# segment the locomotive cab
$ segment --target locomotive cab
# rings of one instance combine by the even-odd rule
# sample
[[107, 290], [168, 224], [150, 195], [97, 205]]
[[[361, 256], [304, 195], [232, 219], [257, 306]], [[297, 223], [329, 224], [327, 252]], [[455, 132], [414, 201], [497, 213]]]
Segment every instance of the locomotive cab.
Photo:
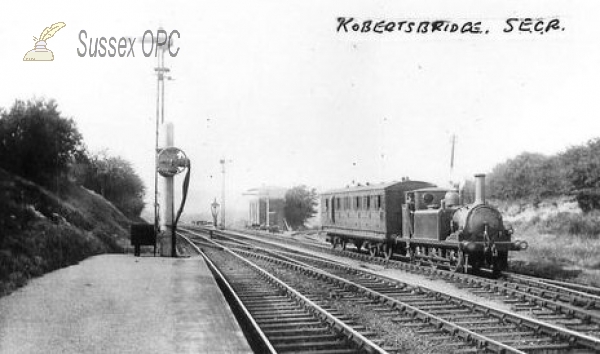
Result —
[[452, 200], [448, 208], [448, 201], [446, 197], [451, 191], [447, 189], [439, 188], [425, 188], [412, 191], [406, 193], [406, 203], [403, 207], [403, 237], [405, 238], [435, 241], [444, 241], [451, 233], [450, 227], [453, 214], [456, 209]]

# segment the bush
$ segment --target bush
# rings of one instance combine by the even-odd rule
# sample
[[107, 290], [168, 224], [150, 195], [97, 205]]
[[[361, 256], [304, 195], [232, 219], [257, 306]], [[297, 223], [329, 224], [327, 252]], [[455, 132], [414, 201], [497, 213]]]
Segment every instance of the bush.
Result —
[[589, 212], [593, 210], [600, 210], [600, 191], [596, 190], [592, 190], [586, 189], [587, 190], [582, 190], [577, 193], [576, 199], [580, 208], [585, 212]]
[[93, 233], [83, 232], [68, 224], [52, 224], [45, 221], [41, 221], [34, 224], [32, 228], [17, 236], [11, 235], [5, 239], [4, 249], [0, 250], [0, 296], [23, 285], [31, 278], [67, 266], [75, 264], [90, 256], [106, 252], [114, 246], [106, 246], [101, 239], [105, 239], [106, 235], [97, 238]]
[[75, 123], [72, 119], [62, 117], [54, 101], [34, 100], [26, 102], [17, 100], [10, 111], [0, 113], [0, 167], [30, 180], [49, 187], [59, 175], [67, 175], [70, 164], [77, 159], [77, 156], [83, 154], [84, 150], [81, 134], [77, 130]]
[[101, 152], [87, 158], [87, 165], [83, 168], [79, 167], [80, 171], [79, 176], [84, 187], [94, 191], [113, 203], [117, 208], [127, 216], [131, 218], [135, 218], [139, 216], [144, 207], [144, 201], [145, 187], [142, 180], [137, 174], [129, 162], [120, 157], [109, 157], [105, 152]]
[[564, 235], [577, 236], [585, 238], [598, 239], [600, 235], [600, 211], [594, 211], [594, 212], [583, 214], [578, 214], [566, 212], [561, 212], [552, 217], [551, 217], [538, 221], [537, 226], [539, 231], [542, 232], [558, 235]]

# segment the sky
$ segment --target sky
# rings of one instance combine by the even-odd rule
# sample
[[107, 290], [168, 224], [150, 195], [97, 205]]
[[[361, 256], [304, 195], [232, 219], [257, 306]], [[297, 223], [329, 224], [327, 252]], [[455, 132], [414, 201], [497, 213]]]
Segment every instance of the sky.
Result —
[[[391, 1], [328, 1], [302, 0], [129, 2], [123, 1], [81, 2], [59, 1], [17, 1], [4, 8], [0, 24], [2, 77], [0, 87], [0, 107], [9, 108], [16, 99], [55, 98], [63, 115], [74, 119], [90, 151], [107, 150], [130, 161], [148, 186], [147, 202], [152, 203], [154, 170], [154, 134], [156, 114], [156, 57], [144, 57], [139, 39], [134, 46], [135, 57], [82, 57], [81, 30], [87, 31], [87, 42], [102, 37], [141, 37], [146, 30], [179, 31], [174, 43], [180, 49], [176, 57], [167, 56], [165, 62], [173, 79], [166, 82], [165, 119], [175, 125], [175, 145], [187, 153], [193, 168], [187, 212], [208, 212], [212, 198], [220, 198], [222, 177], [219, 160], [226, 159], [226, 187], [229, 208], [247, 209], [242, 192], [265, 184], [286, 187], [304, 184], [322, 191], [355, 183], [394, 181], [406, 176], [443, 185], [450, 179], [450, 155], [452, 135], [456, 135], [454, 180], [489, 171], [496, 165], [525, 151], [553, 154], [600, 136], [598, 97], [600, 81], [600, 27], [595, 23], [600, 10], [598, 1]], [[381, 34], [337, 31], [339, 17], [390, 22], [447, 20], [455, 23], [480, 22], [487, 34], [390, 32]], [[22, 57], [33, 47], [43, 28], [62, 21], [67, 25], [46, 42], [56, 59], [50, 62], [25, 62]], [[559, 21], [559, 30], [505, 33], [508, 18], [528, 18]], [[179, 190], [183, 178], [177, 176], [175, 184]]]

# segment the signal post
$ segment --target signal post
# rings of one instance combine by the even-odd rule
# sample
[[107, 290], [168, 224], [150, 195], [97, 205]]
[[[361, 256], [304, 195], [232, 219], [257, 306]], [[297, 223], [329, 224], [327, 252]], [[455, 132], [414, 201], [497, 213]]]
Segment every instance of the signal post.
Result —
[[[161, 178], [159, 179], [160, 201], [160, 231], [158, 235], [158, 240], [160, 247], [160, 255], [164, 257], [176, 257], [175, 242], [172, 236], [174, 235], [173, 225], [174, 219], [174, 176], [166, 176], [161, 174]], [[171, 122], [162, 124], [162, 134], [163, 140], [160, 147], [162, 149], [174, 146], [174, 126]]]

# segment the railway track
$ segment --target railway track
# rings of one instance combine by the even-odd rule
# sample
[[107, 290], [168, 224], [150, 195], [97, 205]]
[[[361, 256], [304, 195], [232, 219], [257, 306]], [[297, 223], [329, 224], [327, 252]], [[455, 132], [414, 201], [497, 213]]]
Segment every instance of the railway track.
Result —
[[[509, 273], [505, 279], [493, 279], [465, 274], [449, 272], [435, 267], [417, 265], [399, 261], [383, 259], [366, 254], [315, 245], [297, 241], [298, 246], [322, 253], [351, 258], [382, 265], [416, 274], [422, 274], [433, 280], [439, 279], [453, 284], [457, 287], [468, 291], [475, 295], [507, 304], [521, 314], [595, 337], [600, 339], [600, 297], [594, 294], [594, 288], [586, 287], [582, 288], [574, 284], [556, 282], [513, 274]], [[273, 245], [285, 249], [284, 245], [269, 243]], [[245, 236], [240, 233], [227, 233], [231, 235]], [[274, 240], [277, 238], [267, 237]]]
[[[549, 324], [515, 315], [418, 287], [325, 260], [298, 254], [293, 256], [278, 254], [275, 258], [271, 251], [256, 248], [243, 250], [246, 245], [238, 242], [236, 253], [255, 259], [261, 267], [277, 272], [279, 276], [309, 292], [308, 296], [325, 307], [337, 306], [336, 310], [341, 311], [338, 305], [344, 303], [351, 308], [368, 308], [368, 313], [374, 314], [384, 325], [377, 327], [378, 322], [367, 318], [360, 319], [372, 329], [377, 328], [374, 332], [380, 335], [394, 327], [396, 332], [412, 328], [411, 336], [417, 336], [428, 343], [435, 343], [440, 351], [475, 352], [483, 350], [493, 352], [507, 353], [538, 352], [567, 352], [592, 353], [600, 350], [600, 341], [585, 335]], [[398, 343], [391, 342], [388, 337], [374, 340], [381, 342], [389, 349], [403, 351]], [[311, 279], [302, 279], [297, 275], [299, 270]], [[320, 294], [310, 294], [315, 288], [320, 290]]]
[[242, 322], [250, 337], [251, 345], [256, 352], [265, 353], [312, 353], [335, 354], [364, 353], [384, 353], [386, 352], [362, 334], [342, 321], [345, 317], [337, 318], [336, 314], [325, 310], [297, 291], [254, 263], [224, 249], [210, 248], [205, 253], [193, 242], [183, 236], [207, 261], [208, 265], [220, 284], [238, 317], [242, 317]]

